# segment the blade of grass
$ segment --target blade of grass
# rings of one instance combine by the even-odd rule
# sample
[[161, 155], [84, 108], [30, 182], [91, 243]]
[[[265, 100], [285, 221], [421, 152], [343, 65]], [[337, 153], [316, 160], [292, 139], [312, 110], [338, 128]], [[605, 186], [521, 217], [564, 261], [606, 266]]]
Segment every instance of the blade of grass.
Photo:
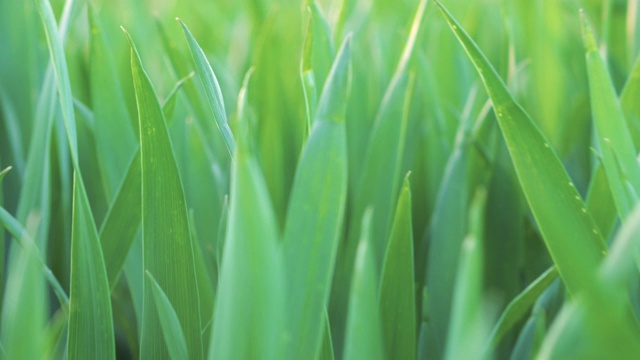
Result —
[[153, 295], [158, 313], [165, 341], [169, 352], [170, 358], [175, 360], [188, 359], [188, 353], [186, 341], [179, 319], [168, 298], [160, 286], [155, 280], [149, 271], [146, 271], [146, 279], [152, 284]]
[[[36, 257], [32, 254], [37, 249], [34, 243], [22, 238], [23, 242], [28, 244], [25, 249], [14, 249], [15, 256], [11, 258], [8, 265], [6, 289], [2, 309], [2, 320], [0, 324], [0, 338], [5, 347], [6, 359], [38, 359], [45, 358], [44, 330], [46, 315], [46, 300], [44, 282]], [[31, 213], [27, 220], [27, 234], [31, 237], [35, 236], [40, 219], [35, 213]]]
[[581, 10], [581, 21], [586, 54], [589, 81], [591, 105], [597, 137], [603, 156], [603, 164], [607, 178], [620, 218], [624, 221], [633, 209], [640, 191], [640, 171], [636, 159], [636, 152], [630, 132], [606, 66], [598, 50], [594, 35], [585, 14]]
[[510, 301], [495, 325], [491, 334], [488, 345], [488, 352], [490, 352], [499, 344], [501, 339], [521, 320], [535, 302], [549, 286], [557, 276], [557, 269], [554, 267], [550, 267], [520, 293], [517, 297]]
[[445, 352], [445, 359], [468, 359], [477, 356], [476, 351], [481, 347], [485, 340], [485, 330], [487, 314], [484, 304], [483, 293], [483, 248], [484, 216], [487, 196], [485, 188], [478, 188], [472, 201], [469, 212], [469, 232], [463, 242], [460, 252], [460, 260], [456, 278], [449, 330]]
[[283, 248], [283, 253], [289, 275], [289, 296], [291, 300], [291, 316], [292, 322], [290, 332], [293, 337], [291, 350], [291, 358], [316, 357], [320, 348], [322, 337], [323, 319], [330, 292], [337, 249], [343, 223], [347, 191], [347, 158], [345, 116], [349, 89], [350, 37], [346, 38], [336, 58], [322, 95], [313, 128], [301, 156], [294, 181], [286, 221]]
[[211, 112], [218, 128], [222, 134], [229, 153], [233, 154], [235, 146], [235, 141], [228, 124], [222, 95], [218, 81], [204, 53], [187, 27], [180, 19], [177, 19], [180, 23], [182, 27], [190, 49], [193, 60], [195, 64], [196, 72], [203, 84], [205, 92]]
[[383, 337], [380, 317], [376, 299], [378, 293], [376, 276], [374, 249], [370, 241], [370, 233], [372, 226], [372, 211], [370, 207], [364, 214], [361, 227], [362, 235], [359, 242], [355, 260], [352, 284], [349, 299], [349, 312], [347, 320], [345, 346], [343, 357], [345, 360], [362, 359], [368, 359], [372, 360], [385, 358]]
[[84, 186], [75, 173], [74, 180], [74, 191], [72, 233], [70, 303], [68, 345], [68, 351], [67, 355], [69, 359], [84, 359], [88, 358], [103, 359], [115, 359], [115, 344], [109, 285], [103, 257], [97, 232]]
[[386, 354], [391, 359], [414, 359], [416, 355], [416, 313], [414, 281], [413, 244], [411, 210], [411, 192], [409, 182], [409, 174], [406, 175], [397, 205], [392, 230], [385, 257], [381, 280], [379, 302]]
[[[189, 355], [193, 359], [203, 358], [200, 318], [200, 309], [193, 253], [184, 194], [165, 120], [152, 84], [142, 66], [140, 58], [132, 39], [125, 31], [131, 47], [131, 64], [139, 116], [142, 187], [142, 228], [144, 269], [154, 274], [156, 280], [161, 285], [174, 308], [183, 327]], [[144, 281], [144, 299], [141, 342], [141, 359], [162, 358], [169, 355], [163, 336], [153, 298], [151, 282]]]
[[246, 76], [238, 97], [238, 142], [234, 156], [229, 211], [218, 290], [214, 314], [214, 324], [209, 352], [209, 359], [278, 359], [282, 357], [283, 344], [285, 291], [281, 255], [278, 249], [279, 237], [275, 215], [269, 197], [265, 181], [256, 159], [249, 150], [248, 127], [246, 116], [246, 101], [250, 72]]
[[105, 191], [109, 201], [115, 199], [118, 186], [122, 183], [127, 167], [136, 148], [137, 139], [122, 91], [116, 72], [115, 63], [112, 57], [112, 52], [107, 43], [101, 20], [91, 4], [89, 10], [89, 20], [91, 32], [90, 47], [90, 75], [91, 95], [96, 127], [95, 131], [97, 152], [104, 178]]
[[487, 91], [492, 99], [495, 112], [525, 196], [537, 222], [548, 250], [562, 278], [571, 293], [577, 293], [588, 287], [593, 279], [595, 271], [605, 251], [604, 241], [581, 197], [555, 152], [550, 146], [539, 129], [520, 105], [515, 101], [505, 85], [478, 47], [446, 9], [437, 2], [450, 27], [466, 51], [481, 77]]

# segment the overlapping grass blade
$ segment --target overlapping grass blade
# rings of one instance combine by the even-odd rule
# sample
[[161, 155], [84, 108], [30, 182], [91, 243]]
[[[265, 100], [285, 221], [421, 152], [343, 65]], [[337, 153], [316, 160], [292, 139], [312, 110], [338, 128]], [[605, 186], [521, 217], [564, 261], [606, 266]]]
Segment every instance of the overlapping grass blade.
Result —
[[211, 112], [218, 128], [222, 134], [229, 153], [233, 154], [235, 146], [235, 141], [232, 133], [227, 121], [227, 117], [220, 87], [217, 79], [204, 53], [187, 27], [182, 21], [178, 19], [182, 27], [190, 49], [195, 66], [196, 72], [202, 82]]
[[[414, 49], [425, 12], [427, 1], [421, 0], [417, 8], [411, 27], [410, 33], [392, 79], [385, 93], [376, 117], [367, 147], [362, 173], [360, 179], [360, 186], [356, 195], [353, 213], [354, 219], [360, 219], [368, 205], [375, 208], [372, 222], [374, 229], [371, 233], [371, 244], [375, 249], [377, 266], [381, 267], [390, 225], [392, 220], [393, 204], [396, 198], [401, 178], [400, 169], [405, 141], [408, 117], [408, 107], [411, 101], [412, 89], [408, 68]], [[357, 222], [350, 230], [349, 242], [355, 243], [360, 231]]]
[[411, 192], [409, 184], [409, 175], [406, 175], [396, 208], [391, 234], [386, 253], [381, 279], [379, 303], [384, 339], [385, 348], [387, 357], [395, 359], [414, 359], [416, 355], [416, 315], [414, 273], [414, 260], [411, 210]]
[[549, 286], [557, 276], [557, 271], [555, 267], [551, 267], [542, 274], [532, 283], [526, 288], [515, 298], [511, 300], [501, 315], [493, 329], [489, 340], [488, 347], [490, 351], [498, 345], [500, 341], [524, 316], [539, 297]]
[[372, 226], [372, 211], [370, 207], [364, 214], [361, 227], [362, 233], [358, 246], [354, 265], [352, 285], [349, 298], [349, 311], [346, 326], [346, 335], [343, 359], [347, 360], [364, 359], [385, 359], [382, 326], [378, 305], [376, 300], [378, 291], [377, 286], [374, 251], [370, 238]]
[[70, 309], [69, 318], [68, 355], [69, 359], [84, 359], [88, 358], [103, 359], [115, 359], [115, 344], [109, 285], [104, 261], [97, 231], [84, 186], [78, 179], [76, 174], [74, 180], [74, 190], [71, 261]]
[[319, 356], [316, 358], [319, 360], [334, 360], [334, 352], [330, 326], [328, 313], [325, 311], [324, 323], [322, 339], [322, 343], [320, 349]]
[[186, 341], [179, 319], [168, 298], [160, 286], [155, 280], [149, 271], [146, 271], [146, 280], [151, 283], [153, 295], [165, 340], [170, 357], [175, 360], [188, 359], [188, 353]]
[[103, 222], [100, 231], [100, 238], [105, 264], [111, 289], [116, 285], [118, 277], [127, 256], [130, 247], [140, 227], [141, 217], [141, 158], [139, 149], [130, 163], [126, 174], [118, 190]]
[[446, 9], [438, 3], [448, 23], [478, 71], [493, 102], [493, 106], [522, 188], [545, 241], [548, 250], [559, 272], [570, 292], [577, 293], [586, 288], [593, 281], [594, 272], [603, 256], [605, 248], [601, 235], [582, 199], [559, 159], [539, 129], [520, 105], [515, 101], [505, 85], [478, 47]]
[[516, 360], [534, 359], [541, 347], [543, 340], [546, 335], [547, 326], [546, 321], [546, 317], [545, 312], [535, 309], [532, 315], [523, 327], [511, 353], [511, 359]]
[[138, 138], [134, 133], [131, 116], [128, 112], [116, 71], [111, 49], [108, 47], [101, 21], [93, 7], [89, 5], [89, 16], [91, 33], [90, 46], [90, 75], [91, 93], [95, 123], [96, 148], [104, 179], [105, 191], [109, 201], [115, 200], [117, 188], [122, 182], [128, 165], [135, 151]]
[[484, 215], [487, 195], [485, 188], [479, 188], [474, 197], [471, 204], [469, 218], [469, 232], [463, 242], [460, 253], [459, 267], [457, 273], [451, 315], [451, 322], [445, 350], [445, 359], [468, 359], [478, 357], [477, 350], [484, 344], [486, 323], [488, 316], [484, 303], [483, 288], [483, 253]]
[[[638, 251], [640, 247], [640, 207], [636, 207], [629, 217], [628, 220], [617, 234], [609, 254], [599, 268], [597, 276], [589, 288], [582, 294], [571, 301], [556, 318], [543, 345], [539, 359], [566, 358], [570, 356], [578, 358], [587, 356], [597, 358], [609, 357], [613, 354], [631, 359], [640, 357], [640, 344], [636, 341], [640, 336], [640, 329], [638, 322], [629, 305], [629, 283], [638, 278], [636, 263]], [[607, 330], [616, 328], [615, 332]]]
[[[165, 121], [154, 89], [142, 66], [141, 61], [132, 39], [127, 34], [131, 47], [131, 64], [137, 103], [140, 129], [142, 189], [142, 227], [144, 268], [152, 273], [165, 292], [177, 314], [185, 335], [189, 356], [194, 359], [203, 358], [200, 318], [200, 309], [191, 238], [184, 195]], [[153, 299], [153, 290], [151, 282], [144, 281], [144, 299], [141, 342], [141, 358], [164, 358], [169, 355], [160, 326], [158, 314]]]
[[344, 42], [337, 56], [323, 92], [312, 131], [303, 151], [295, 177], [286, 220], [283, 248], [283, 252], [289, 276], [289, 295], [291, 299], [291, 333], [293, 337], [290, 356], [294, 358], [316, 357], [319, 350], [322, 338], [323, 318], [330, 292], [337, 249], [343, 223], [347, 189], [347, 158], [345, 117], [349, 88], [350, 36]]
[[585, 44], [591, 103], [597, 139], [603, 156], [602, 161], [608, 181], [620, 218], [624, 221], [633, 209], [640, 192], [640, 169], [636, 160], [636, 150], [623, 112], [604, 61], [601, 56], [594, 36], [585, 14], [581, 11], [582, 30]]
[[282, 263], [278, 246], [280, 236], [264, 178], [255, 157], [250, 151], [248, 135], [248, 119], [246, 118], [248, 74], [238, 97], [238, 142], [234, 155], [229, 212], [220, 273], [220, 278], [214, 314], [214, 325], [209, 352], [209, 359], [280, 359], [283, 353], [284, 309], [286, 296]]

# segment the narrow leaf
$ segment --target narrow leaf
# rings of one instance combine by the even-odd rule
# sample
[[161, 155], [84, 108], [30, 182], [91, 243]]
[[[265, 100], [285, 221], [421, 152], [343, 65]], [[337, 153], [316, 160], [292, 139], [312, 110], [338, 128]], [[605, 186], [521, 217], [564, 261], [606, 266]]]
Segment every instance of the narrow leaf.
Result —
[[76, 173], [74, 177], [74, 190], [71, 257], [70, 311], [69, 318], [68, 353], [69, 359], [115, 359], [115, 344], [109, 285], [98, 234], [85, 190]]
[[289, 277], [289, 296], [291, 300], [291, 333], [293, 337], [291, 352], [292, 358], [314, 357], [318, 353], [322, 339], [323, 319], [330, 291], [337, 248], [341, 232], [345, 209], [347, 186], [347, 157], [345, 119], [349, 82], [350, 41], [347, 37], [337, 57], [323, 92], [313, 129], [304, 149], [296, 172], [286, 221], [283, 251]]
[[409, 183], [409, 174], [406, 175], [398, 201], [390, 239], [388, 243], [382, 275], [379, 301], [384, 337], [385, 350], [388, 357], [394, 359], [414, 359], [416, 355], [416, 308], [415, 301], [413, 237], [412, 233], [411, 204], [411, 193]]
[[147, 279], [152, 285], [153, 294], [161, 325], [165, 340], [171, 359], [177, 360], [184, 359], [188, 359], [188, 354], [186, 340], [182, 331], [182, 327], [177, 315], [168, 298], [160, 286], [155, 280], [149, 271], [145, 271]]
[[[164, 117], [154, 89], [142, 66], [140, 58], [132, 40], [125, 31], [131, 46], [131, 64], [138, 111], [140, 132], [142, 185], [142, 228], [144, 269], [154, 274], [156, 280], [164, 290], [179, 318], [186, 339], [189, 356], [194, 359], [203, 358], [200, 318], [200, 310], [192, 244], [184, 195], [172, 147]], [[152, 293], [152, 283], [144, 280], [144, 301], [141, 337], [141, 359], [165, 358], [169, 356]]]
[[492, 100], [495, 112], [525, 196], [541, 231], [547, 248], [559, 272], [570, 292], [576, 293], [588, 286], [593, 279], [594, 273], [605, 251], [604, 242], [598, 229], [579, 194], [557, 155], [537, 126], [521, 106], [515, 101], [504, 83], [478, 47], [447, 10], [441, 4], [437, 3], [449, 25], [474, 64]]

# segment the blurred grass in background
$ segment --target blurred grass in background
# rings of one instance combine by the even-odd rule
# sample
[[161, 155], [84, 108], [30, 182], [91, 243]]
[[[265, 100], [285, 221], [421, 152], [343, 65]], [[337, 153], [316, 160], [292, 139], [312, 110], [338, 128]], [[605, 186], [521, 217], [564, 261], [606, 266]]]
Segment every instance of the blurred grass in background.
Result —
[[365, 359], [576, 358], [638, 358], [640, 351], [640, 285], [635, 262], [638, 244], [640, 172], [636, 158], [640, 137], [639, 1], [633, 0], [442, 1], [445, 7], [427, 0], [208, 1], [1, 0], [0, 5], [0, 165], [0, 222], [5, 228], [0, 234], [0, 359], [66, 358]]

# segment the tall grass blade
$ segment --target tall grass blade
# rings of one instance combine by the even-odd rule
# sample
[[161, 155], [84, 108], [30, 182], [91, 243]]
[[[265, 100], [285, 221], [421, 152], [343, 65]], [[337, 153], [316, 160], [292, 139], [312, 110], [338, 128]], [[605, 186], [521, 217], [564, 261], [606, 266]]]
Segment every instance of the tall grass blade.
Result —
[[[164, 290], [177, 314], [186, 338], [189, 356], [194, 359], [203, 358], [200, 318], [200, 309], [193, 253], [187, 212], [184, 195], [166, 123], [154, 89], [142, 66], [141, 61], [132, 39], [125, 32], [131, 44], [131, 65], [139, 117], [142, 184], [142, 229], [144, 269], [154, 274], [156, 280]], [[152, 293], [153, 289], [152, 284], [144, 280], [144, 300], [141, 336], [141, 359], [167, 358], [169, 356]]]
[[291, 333], [293, 337], [290, 357], [295, 358], [316, 357], [322, 340], [323, 318], [329, 297], [338, 243], [342, 229], [347, 191], [347, 158], [345, 116], [349, 87], [350, 38], [346, 38], [337, 56], [323, 92], [314, 125], [301, 157], [294, 181], [286, 221], [283, 248], [283, 252], [289, 276], [289, 296], [291, 300]]
[[437, 2], [450, 27], [466, 51], [481, 77], [487, 91], [493, 102], [493, 106], [519, 180], [530, 208], [537, 222], [548, 250], [562, 278], [570, 292], [577, 293], [589, 286], [593, 279], [595, 270], [603, 257], [605, 246], [600, 233], [581, 197], [559, 159], [539, 129], [520, 105], [515, 101], [504, 83], [478, 47], [447, 10]]
[[349, 298], [349, 311], [346, 326], [346, 335], [343, 359], [347, 360], [364, 359], [385, 359], [381, 319], [376, 299], [378, 291], [377, 286], [374, 251], [370, 241], [370, 234], [372, 226], [372, 210], [368, 209], [365, 213], [362, 222], [361, 228], [363, 232], [359, 242], [354, 265], [352, 285]]
[[188, 43], [195, 66], [196, 72], [203, 84], [208, 104], [217, 126], [222, 134], [229, 153], [233, 154], [235, 146], [235, 141], [228, 124], [222, 93], [217, 79], [204, 53], [187, 27], [180, 19], [177, 19], [181, 25]]
[[620, 104], [604, 61], [601, 56], [596, 43], [595, 38], [585, 14], [581, 12], [582, 29], [586, 51], [587, 66], [589, 78], [590, 96], [593, 115], [597, 138], [603, 157], [603, 164], [607, 178], [620, 218], [624, 221], [633, 209], [640, 191], [640, 169], [636, 160], [636, 150]]
[[74, 190], [71, 262], [70, 307], [69, 320], [68, 349], [68, 359], [84, 359], [88, 358], [103, 359], [115, 359], [115, 344], [109, 284], [97, 230], [94, 222], [86, 192], [76, 174], [74, 178]]
[[386, 253], [381, 279], [379, 303], [384, 339], [385, 348], [387, 357], [395, 359], [414, 359], [416, 355], [416, 316], [413, 242], [411, 213], [412, 209], [411, 193], [408, 174], [405, 178], [397, 204], [391, 234]]
[[230, 205], [214, 317], [214, 325], [209, 352], [209, 359], [280, 359], [283, 355], [285, 288], [281, 256], [278, 246], [280, 236], [264, 178], [256, 159], [250, 151], [248, 135], [248, 119], [246, 119], [248, 74], [238, 97], [238, 143], [234, 154], [231, 181]]

